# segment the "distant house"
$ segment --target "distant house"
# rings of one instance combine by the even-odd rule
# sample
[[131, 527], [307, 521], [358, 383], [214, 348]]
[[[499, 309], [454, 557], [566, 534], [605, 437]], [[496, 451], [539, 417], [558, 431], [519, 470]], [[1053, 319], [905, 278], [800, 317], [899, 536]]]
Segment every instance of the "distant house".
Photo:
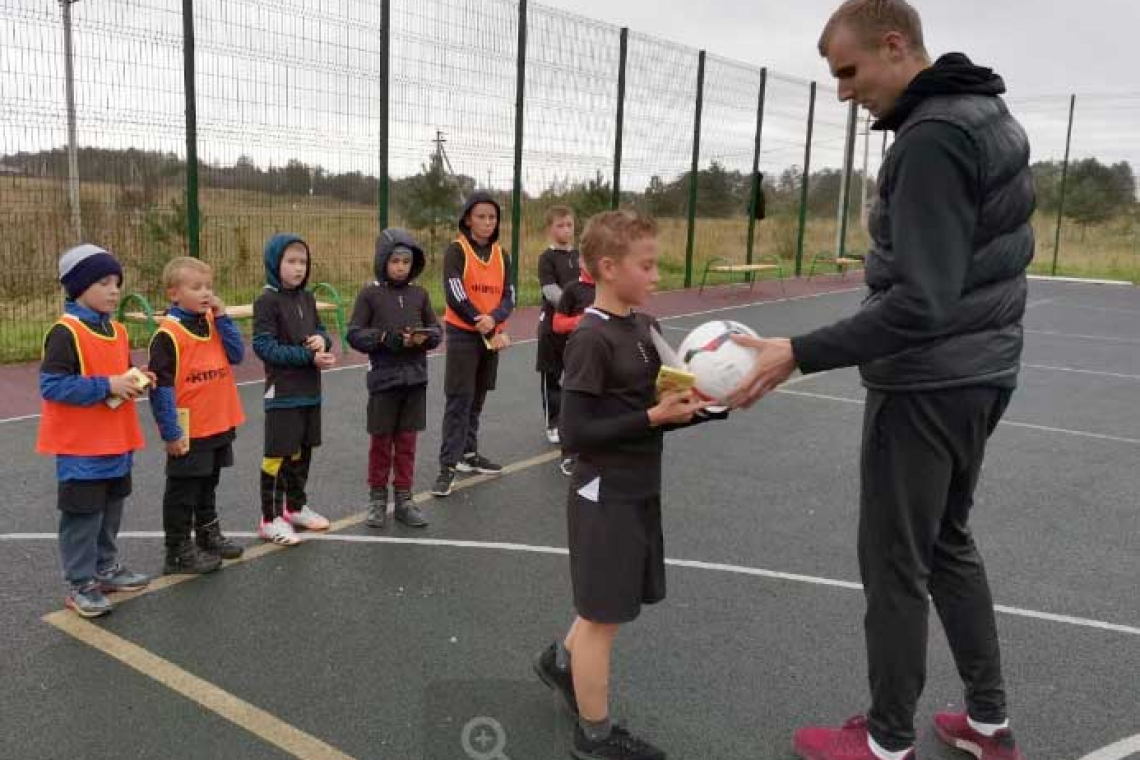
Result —
[[0, 175], [11, 176], [21, 176], [27, 174], [24, 168], [1, 163], [0, 164]]

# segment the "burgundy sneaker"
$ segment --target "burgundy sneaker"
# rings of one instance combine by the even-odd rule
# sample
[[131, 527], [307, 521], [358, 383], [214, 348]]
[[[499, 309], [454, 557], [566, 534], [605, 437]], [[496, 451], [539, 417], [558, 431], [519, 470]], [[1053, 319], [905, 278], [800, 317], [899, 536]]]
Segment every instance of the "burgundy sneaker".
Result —
[[1017, 746], [1011, 730], [1007, 728], [997, 731], [994, 736], [988, 737], [976, 731], [969, 725], [966, 713], [938, 713], [934, 719], [935, 733], [944, 744], [969, 753], [979, 760], [1024, 760], [1024, 756]]
[[[793, 748], [796, 754], [804, 760], [879, 760], [870, 748], [868, 741], [869, 737], [865, 715], [859, 715], [848, 720], [839, 728], [827, 728], [817, 727], [798, 729], [794, 735]], [[915, 754], [913, 749], [905, 756], [905, 760], [914, 760]]]

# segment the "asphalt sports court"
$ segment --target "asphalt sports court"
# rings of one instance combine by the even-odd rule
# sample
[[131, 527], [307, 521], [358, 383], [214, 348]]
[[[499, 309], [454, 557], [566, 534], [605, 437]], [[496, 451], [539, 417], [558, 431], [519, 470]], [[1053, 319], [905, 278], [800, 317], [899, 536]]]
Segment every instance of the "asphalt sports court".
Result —
[[[425, 532], [396, 527], [378, 533], [362, 526], [366, 457], [363, 370], [350, 368], [326, 374], [325, 444], [315, 456], [312, 505], [337, 520], [333, 531], [290, 550], [261, 545], [254, 538], [261, 427], [258, 385], [241, 388], [250, 423], [238, 434], [237, 467], [223, 474], [218, 504], [225, 527], [253, 546], [244, 560], [203, 579], [164, 579], [94, 623], [63, 611], [56, 546], [53, 465], [33, 453], [35, 418], [0, 423], [0, 471], [6, 484], [0, 616], [6, 651], [0, 663], [0, 758], [385, 758], [542, 760], [567, 757], [572, 721], [530, 671], [531, 655], [564, 631], [571, 618], [564, 508], [567, 485], [544, 438], [532, 342], [507, 351], [484, 415], [483, 452], [512, 466], [499, 478], [470, 480], [446, 501], [427, 498], [438, 449], [442, 362], [433, 358], [429, 430], [421, 437], [416, 486], [432, 524]], [[669, 595], [618, 636], [611, 712], [667, 749], [672, 759], [786, 760], [794, 728], [809, 723], [837, 723], [867, 707], [861, 597], [855, 555], [858, 456], [863, 392], [853, 369], [802, 378], [724, 423], [672, 434], [667, 442], [664, 494]], [[1015, 731], [1031, 760], [1119, 760], [1140, 757], [1140, 393], [1140, 290], [1122, 286], [1033, 281], [1020, 389], [991, 443], [973, 519], [995, 594]], [[766, 335], [791, 335], [855, 311], [863, 292], [851, 278], [805, 296], [758, 286], [751, 304], [738, 288], [707, 290], [696, 313], [663, 318], [671, 342], [710, 318], [738, 319]], [[161, 567], [162, 452], [147, 410], [140, 409], [149, 447], [138, 458], [121, 548], [132, 568], [152, 572]], [[932, 616], [928, 680], [919, 715], [919, 758], [967, 758], [937, 745], [928, 727], [932, 712], [962, 706], [960, 685], [936, 618]]]

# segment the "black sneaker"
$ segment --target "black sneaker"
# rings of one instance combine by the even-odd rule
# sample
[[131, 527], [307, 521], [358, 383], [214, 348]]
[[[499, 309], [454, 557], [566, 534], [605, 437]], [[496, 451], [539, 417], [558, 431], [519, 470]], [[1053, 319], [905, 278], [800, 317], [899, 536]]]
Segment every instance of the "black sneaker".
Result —
[[606, 738], [596, 742], [589, 740], [585, 735], [580, 725], [575, 725], [574, 744], [571, 750], [571, 755], [579, 760], [665, 760], [666, 756], [664, 752], [645, 741], [634, 736], [617, 724], [613, 724], [611, 732]]
[[452, 492], [457, 468], [453, 467], [444, 467], [441, 471], [431, 490], [432, 495], [438, 497], [444, 497], [449, 496]]
[[215, 571], [221, 566], [222, 560], [218, 555], [202, 551], [191, 540], [185, 540], [174, 546], [167, 546], [163, 574], [204, 574]]
[[536, 656], [532, 662], [534, 671], [545, 685], [559, 694], [569, 711], [576, 717], [578, 716], [578, 707], [570, 668], [562, 669], [557, 666], [557, 644], [553, 643]]
[[456, 466], [457, 471], [466, 473], [475, 472], [483, 474], [494, 475], [500, 474], [503, 470], [502, 466], [477, 453], [467, 454]]
[[242, 546], [224, 535], [221, 530], [219, 521], [215, 520], [210, 524], [196, 529], [196, 543], [202, 551], [217, 555], [224, 559], [231, 560], [240, 558], [244, 551]]
[[428, 525], [427, 518], [416, 504], [410, 491], [395, 490], [395, 498], [394, 516], [396, 520], [409, 527], [422, 528]]

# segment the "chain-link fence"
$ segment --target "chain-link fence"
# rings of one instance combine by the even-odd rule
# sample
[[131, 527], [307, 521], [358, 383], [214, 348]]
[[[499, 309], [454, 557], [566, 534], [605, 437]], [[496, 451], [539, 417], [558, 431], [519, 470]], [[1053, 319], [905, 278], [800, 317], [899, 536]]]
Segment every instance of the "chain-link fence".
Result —
[[[347, 304], [372, 274], [373, 241], [382, 223], [412, 228], [432, 255], [422, 281], [440, 308], [439, 255], [453, 236], [462, 200], [477, 188], [493, 193], [503, 206], [502, 238], [515, 260], [522, 302], [537, 301], [536, 260], [545, 245], [545, 210], [555, 203], [572, 205], [582, 228], [589, 215], [622, 203], [649, 211], [660, 220], [663, 288], [738, 280], [738, 272], [710, 265], [772, 264], [759, 277], [836, 271], [836, 259], [862, 255], [868, 245], [861, 217], [886, 145], [865, 116], [838, 102], [835, 89], [521, 0], [276, 0], [100, 0], [0, 0], [0, 245], [0, 361], [31, 359], [61, 305], [55, 265], [60, 252], [81, 239], [107, 246], [127, 264], [127, 289], [163, 306], [159, 272], [170, 257], [189, 252], [214, 265], [216, 286], [229, 303], [248, 303], [264, 283], [261, 248], [274, 232], [295, 232], [308, 240], [314, 253], [313, 281], [329, 283]], [[1077, 106], [1077, 129], [1067, 156], [1069, 98], [1012, 98], [1010, 107], [1032, 127], [1040, 203], [1038, 271], [1140, 279], [1134, 178], [1122, 159], [1140, 151], [1140, 137], [1097, 120], [1115, 109], [1140, 108], [1140, 95], [1086, 97]]]

